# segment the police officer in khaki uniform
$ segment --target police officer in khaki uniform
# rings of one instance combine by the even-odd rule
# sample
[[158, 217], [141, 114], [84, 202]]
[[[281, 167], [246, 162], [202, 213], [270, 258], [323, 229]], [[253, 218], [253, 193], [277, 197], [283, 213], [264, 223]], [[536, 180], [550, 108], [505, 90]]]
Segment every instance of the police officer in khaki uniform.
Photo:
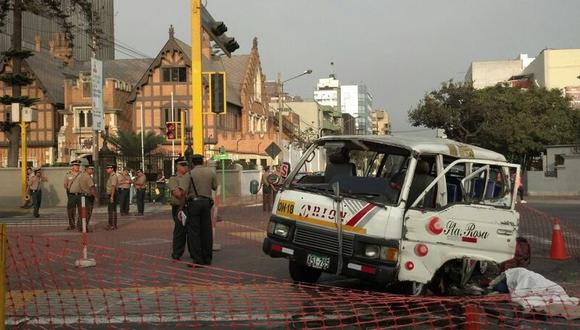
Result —
[[176, 168], [176, 174], [169, 179], [168, 186], [171, 197], [171, 203], [172, 217], [174, 221], [174, 225], [172, 251], [172, 259], [179, 260], [185, 251], [185, 245], [188, 237], [187, 226], [191, 219], [187, 218], [185, 226], [178, 217], [178, 212], [183, 211], [187, 217], [186, 200], [189, 193], [191, 178], [188, 172], [188, 164], [186, 160], [182, 158], [178, 158], [175, 162]]
[[202, 155], [196, 154], [192, 156], [192, 163], [193, 167], [190, 172], [191, 180], [191, 185], [188, 196], [188, 237], [188, 247], [194, 263], [204, 265], [210, 265], [212, 261], [213, 235], [211, 216], [211, 211], [213, 204], [212, 191], [217, 190], [217, 176], [214, 169], [204, 166], [204, 160]]
[[[81, 198], [84, 196], [85, 197], [86, 217], [86, 224], [87, 232], [93, 231], [89, 229], [89, 224], [92, 214], [95, 202], [98, 201], [98, 194], [96, 189], [96, 185], [93, 177], [94, 173], [94, 165], [89, 164], [86, 169], [81, 175], [80, 179], [80, 183], [82, 195]], [[82, 232], [82, 220], [80, 216], [77, 222], [77, 229]]]
[[144, 216], [144, 210], [145, 196], [146, 186], [147, 182], [146, 177], [142, 169], [138, 169], [136, 173], [136, 177], [134, 181], [134, 185], [136, 192], [136, 201], [138, 212], [138, 216]]
[[28, 180], [28, 191], [29, 191], [32, 203], [34, 217], [39, 218], [39, 210], [41, 205], [42, 195], [42, 183], [47, 181], [48, 179], [41, 174], [41, 170], [42, 169], [38, 168], [33, 170], [33, 175], [30, 176]]
[[126, 168], [121, 172], [123, 173], [118, 174], [119, 178], [119, 194], [120, 214], [123, 216], [129, 215], [130, 195], [130, 190], [132, 182], [131, 176]]
[[116, 208], [117, 198], [117, 192], [116, 190], [119, 183], [118, 176], [116, 172], [116, 165], [108, 165], [106, 168], [106, 172], [108, 176], [108, 179], [106, 183], [106, 190], [108, 201], [108, 225], [105, 230], [117, 230], [117, 212]]
[[64, 180], [64, 187], [67, 193], [67, 213], [69, 224], [67, 230], [75, 230], [75, 219], [78, 208], [80, 214], [81, 201], [80, 197], [81, 197], [80, 181], [79, 180], [81, 175], [80, 166], [81, 162], [78, 160], [74, 160], [70, 162], [71, 166], [71, 171], [66, 174]]

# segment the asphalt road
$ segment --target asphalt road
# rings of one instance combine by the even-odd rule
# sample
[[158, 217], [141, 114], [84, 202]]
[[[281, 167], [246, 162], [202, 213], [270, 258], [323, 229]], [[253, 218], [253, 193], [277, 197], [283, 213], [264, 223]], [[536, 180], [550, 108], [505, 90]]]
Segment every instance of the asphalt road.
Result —
[[545, 199], [542, 200], [538, 199], [536, 200], [530, 200], [529, 205], [548, 214], [552, 216], [559, 217], [565, 220], [570, 225], [574, 226], [575, 229], [580, 231], [580, 200], [567, 200]]
[[[261, 247], [270, 213], [261, 211], [261, 204], [224, 207], [221, 211], [221, 219], [216, 228], [216, 242], [221, 244], [221, 250], [214, 253], [212, 269], [197, 269], [189, 267], [186, 253], [180, 263], [170, 260], [172, 224], [168, 207], [146, 205], [146, 217], [119, 217], [119, 231], [105, 231], [106, 215], [100, 209], [92, 221], [94, 232], [89, 235], [89, 256], [97, 259], [97, 267], [84, 270], [75, 269], [74, 262], [80, 256], [80, 233], [64, 231], [67, 222], [63, 210], [47, 211], [38, 220], [27, 215], [4, 220], [10, 224], [9, 287], [12, 292], [7, 305], [14, 326], [20, 316], [28, 326], [34, 325], [35, 319], [25, 317], [38, 315], [39, 328], [50, 322], [76, 323], [81, 317], [86, 328], [105, 328], [110, 316], [118, 318], [113, 328], [171, 328], [176, 325], [174, 315], [181, 315], [183, 321], [194, 316], [197, 326], [286, 328], [291, 327], [325, 326], [316, 321], [321, 314], [328, 319], [339, 319], [338, 323], [326, 323], [327, 326], [352, 325], [363, 319], [376, 319], [376, 309], [371, 310], [368, 315], [351, 320], [353, 309], [341, 310], [338, 306], [351, 306], [351, 299], [361, 299], [349, 291], [332, 291], [336, 288], [385, 292], [368, 284], [331, 275], [325, 275], [319, 280], [327, 289], [307, 289], [296, 287], [290, 282], [287, 259], [271, 259], [262, 252]], [[577, 281], [578, 274], [569, 270], [576, 261], [557, 264], [543, 258], [534, 258], [532, 264], [539, 272], [551, 275], [561, 271], [566, 281]], [[580, 207], [566, 204], [562, 209], [559, 205], [553, 209], [571, 217], [580, 213]], [[383, 306], [385, 324], [368, 324], [388, 327], [396, 304]], [[449, 319], [447, 312], [457, 307], [451, 308], [422, 315], [432, 322], [432, 317], [440, 314], [441, 319]], [[190, 306], [194, 296], [199, 310], [173, 310], [180, 306]], [[57, 307], [62, 317], [51, 317], [50, 305]], [[407, 320], [404, 314], [397, 314], [399, 322], [419, 322]], [[325, 290], [339, 296], [330, 299]], [[163, 323], [155, 324], [160, 316], [164, 317]], [[311, 320], [313, 324], [305, 324], [303, 320]], [[430, 328], [436, 324], [426, 323]]]

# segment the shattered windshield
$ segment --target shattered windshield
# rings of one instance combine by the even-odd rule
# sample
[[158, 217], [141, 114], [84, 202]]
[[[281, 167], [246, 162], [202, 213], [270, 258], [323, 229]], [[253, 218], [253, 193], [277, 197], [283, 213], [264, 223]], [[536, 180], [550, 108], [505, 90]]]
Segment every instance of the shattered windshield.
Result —
[[316, 145], [312, 146], [303, 156], [289, 181], [291, 188], [324, 194], [332, 194], [332, 185], [338, 183], [342, 196], [362, 199], [376, 203], [393, 205], [398, 204], [409, 152], [405, 149], [367, 141], [350, 139], [346, 140], [321, 141]]

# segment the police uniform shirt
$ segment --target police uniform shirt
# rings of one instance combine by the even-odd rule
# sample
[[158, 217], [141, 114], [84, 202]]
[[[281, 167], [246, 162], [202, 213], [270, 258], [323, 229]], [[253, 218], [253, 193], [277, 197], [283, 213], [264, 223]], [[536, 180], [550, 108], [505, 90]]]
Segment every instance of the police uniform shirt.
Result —
[[196, 189], [193, 189], [193, 185], [190, 190], [188, 197], [195, 197], [195, 191], [197, 190], [197, 195], [212, 198], [212, 190], [217, 190], [217, 177], [216, 173], [213, 168], [201, 166], [196, 166], [189, 172], [192, 178]]
[[81, 172], [79, 172], [75, 173], [71, 171], [65, 177], [65, 184], [68, 189], [69, 193], [79, 193], [81, 192], [80, 183], [79, 179], [80, 179]]
[[109, 177], [106, 184], [106, 192], [109, 196], [112, 192], [113, 188], [118, 186], [118, 179], [119, 181], [117, 174], [113, 172]]
[[[185, 196], [189, 197], [190, 175], [189, 173], [183, 174], [178, 173], [170, 178], [168, 183], [168, 187], [171, 192], [178, 188], [179, 188], [185, 192]], [[171, 194], [171, 205], [180, 205], [181, 201]]]
[[70, 183], [68, 187], [69, 192], [75, 194], [79, 194], [82, 192], [81, 189], [81, 178], [83, 174], [79, 172], [77, 175], [73, 174], [73, 178], [70, 182]]
[[31, 176], [29, 180], [29, 189], [33, 191], [40, 190], [42, 187], [42, 178], [35, 175], [36, 176]]
[[134, 184], [136, 189], [140, 189], [145, 188], [146, 182], [146, 176], [144, 175], [140, 175], [142, 176], [137, 176], [134, 181]]
[[93, 179], [89, 174], [85, 172], [86, 173], [82, 173], [78, 180], [80, 181], [81, 191], [83, 194], [88, 195], [92, 195], [92, 193], [91, 188], [95, 186], [95, 183]]
[[130, 188], [131, 184], [131, 179], [130, 175], [119, 174], [119, 188], [126, 189]]

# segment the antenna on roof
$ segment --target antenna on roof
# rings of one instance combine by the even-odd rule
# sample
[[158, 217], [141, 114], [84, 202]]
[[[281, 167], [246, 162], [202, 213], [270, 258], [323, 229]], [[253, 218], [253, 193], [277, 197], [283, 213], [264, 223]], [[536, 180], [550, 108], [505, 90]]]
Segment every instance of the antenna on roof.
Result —
[[334, 69], [334, 63], [332, 60], [330, 63], [331, 68], [331, 72], [329, 76], [331, 78], [336, 79], [336, 77]]

